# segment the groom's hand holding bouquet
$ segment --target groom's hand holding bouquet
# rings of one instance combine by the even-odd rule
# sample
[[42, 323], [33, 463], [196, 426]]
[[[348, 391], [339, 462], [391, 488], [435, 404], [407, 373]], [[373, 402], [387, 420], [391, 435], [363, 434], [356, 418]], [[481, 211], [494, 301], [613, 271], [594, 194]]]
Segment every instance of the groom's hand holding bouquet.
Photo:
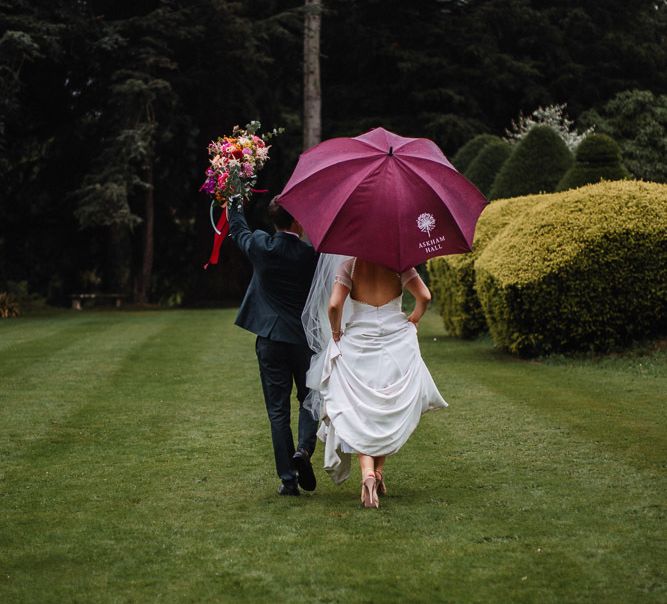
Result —
[[259, 171], [263, 168], [269, 158], [270, 145], [266, 142], [285, 130], [280, 128], [259, 136], [257, 133], [261, 127], [260, 121], [252, 121], [243, 129], [235, 125], [231, 136], [220, 137], [208, 144], [209, 166], [206, 171], [206, 179], [199, 189], [211, 196], [211, 221], [216, 233], [213, 250], [209, 261], [204, 268], [211, 264], [217, 264], [221, 245], [229, 230], [228, 218], [224, 210], [216, 225], [213, 220], [213, 210], [217, 205], [227, 211], [230, 203], [237, 204], [237, 209], [248, 202], [253, 192], [258, 192], [255, 188]]

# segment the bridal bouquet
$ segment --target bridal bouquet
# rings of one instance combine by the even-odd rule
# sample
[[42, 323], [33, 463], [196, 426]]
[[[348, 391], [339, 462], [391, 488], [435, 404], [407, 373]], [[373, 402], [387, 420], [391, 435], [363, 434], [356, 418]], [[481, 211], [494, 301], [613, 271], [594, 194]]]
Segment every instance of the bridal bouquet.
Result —
[[268, 161], [270, 145], [266, 142], [284, 131], [283, 127], [259, 136], [257, 133], [261, 127], [260, 121], [252, 121], [243, 129], [238, 126], [233, 127], [232, 136], [219, 137], [208, 145], [209, 160], [210, 164], [206, 171], [206, 179], [199, 189], [211, 196], [210, 217], [215, 234], [213, 248], [208, 263], [204, 264], [205, 269], [211, 264], [217, 264], [221, 245], [229, 231], [229, 224], [224, 210], [216, 223], [213, 217], [214, 206], [226, 208], [229, 203], [236, 203], [238, 209], [249, 200], [253, 192], [259, 192], [255, 189], [258, 173]]
[[268, 160], [270, 145], [265, 144], [269, 139], [284, 131], [284, 129], [276, 129], [261, 136], [256, 135], [261, 127], [260, 121], [252, 121], [243, 129], [237, 126], [233, 128], [232, 136], [225, 136], [211, 142], [208, 147], [210, 165], [206, 171], [206, 180], [199, 189], [209, 194], [217, 205], [223, 207], [230, 202], [236, 202], [240, 204], [249, 200], [256, 184], [258, 172], [262, 169]]

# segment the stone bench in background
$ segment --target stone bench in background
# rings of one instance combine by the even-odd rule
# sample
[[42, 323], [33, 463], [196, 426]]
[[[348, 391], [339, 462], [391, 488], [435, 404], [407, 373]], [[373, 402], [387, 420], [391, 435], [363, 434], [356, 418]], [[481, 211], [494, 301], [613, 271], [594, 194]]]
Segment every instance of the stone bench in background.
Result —
[[78, 294], [73, 294], [70, 296], [72, 301], [72, 309], [82, 311], [82, 304], [84, 300], [90, 300], [94, 301], [99, 300], [113, 300], [116, 308], [121, 308], [125, 300], [126, 296], [122, 294], [104, 293], [82, 293]]

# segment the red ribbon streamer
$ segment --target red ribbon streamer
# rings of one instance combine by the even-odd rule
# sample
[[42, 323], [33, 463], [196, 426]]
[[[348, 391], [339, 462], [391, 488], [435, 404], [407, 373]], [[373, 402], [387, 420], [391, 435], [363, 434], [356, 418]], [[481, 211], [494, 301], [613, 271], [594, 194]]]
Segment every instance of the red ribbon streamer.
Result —
[[[218, 263], [220, 250], [222, 244], [229, 232], [229, 223], [227, 217], [226, 209], [223, 209], [222, 213], [216, 225], [217, 230], [214, 236], [214, 241], [212, 250], [208, 262], [202, 266], [206, 270], [210, 264], [216, 265]], [[250, 189], [254, 193], [265, 193], [269, 191], [266, 189]]]
[[206, 270], [210, 264], [216, 265], [218, 263], [220, 250], [221, 246], [229, 231], [229, 224], [225, 210], [224, 209], [216, 225], [217, 231], [214, 236], [213, 247], [208, 262], [202, 267]]

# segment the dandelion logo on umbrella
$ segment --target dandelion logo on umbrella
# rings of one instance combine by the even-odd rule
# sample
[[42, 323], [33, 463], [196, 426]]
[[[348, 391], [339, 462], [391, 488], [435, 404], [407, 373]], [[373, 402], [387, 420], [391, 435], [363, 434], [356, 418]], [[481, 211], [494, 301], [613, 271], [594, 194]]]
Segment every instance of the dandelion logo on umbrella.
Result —
[[429, 238], [431, 231], [435, 229], [436, 223], [434, 216], [430, 213], [423, 213], [418, 216], [416, 223], [418, 227], [422, 232], [426, 233]]

